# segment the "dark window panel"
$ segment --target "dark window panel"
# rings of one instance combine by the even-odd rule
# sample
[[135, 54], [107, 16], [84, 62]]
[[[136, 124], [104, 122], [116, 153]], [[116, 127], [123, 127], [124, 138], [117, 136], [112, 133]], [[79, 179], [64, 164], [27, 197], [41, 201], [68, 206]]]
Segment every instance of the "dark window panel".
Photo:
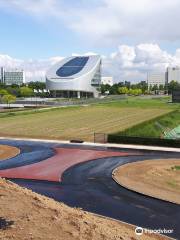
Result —
[[60, 77], [68, 77], [72, 75], [76, 74], [82, 70], [86, 64], [89, 58], [90, 57], [76, 57], [66, 63], [61, 67], [57, 70], [56, 74]]

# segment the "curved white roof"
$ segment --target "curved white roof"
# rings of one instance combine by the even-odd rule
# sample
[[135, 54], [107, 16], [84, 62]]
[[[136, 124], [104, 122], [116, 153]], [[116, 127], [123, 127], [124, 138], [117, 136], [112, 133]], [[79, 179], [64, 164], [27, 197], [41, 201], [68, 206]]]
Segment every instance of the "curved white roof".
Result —
[[[66, 58], [62, 60], [56, 64], [51, 67], [45, 76], [49, 79], [55, 80], [62, 79], [68, 79], [77, 78], [85, 74], [86, 74], [94, 68], [99, 63], [101, 59], [99, 55], [94, 55], [90, 56], [80, 56], [74, 57], [76, 56]], [[58, 70], [62, 68], [70, 68], [72, 67], [78, 67], [76, 68], [82, 67], [81, 70], [74, 74], [66, 76], [60, 75], [58, 75]], [[88, 61], [82, 66], [78, 64], [78, 61], [83, 59], [83, 58]], [[74, 63], [71, 64], [74, 60], [76, 61], [75, 65], [71, 65]], [[70, 66], [68, 66], [68, 64], [69, 62], [70, 64]]]
[[78, 91], [91, 92], [95, 94], [93, 95], [97, 95], [97, 85], [100, 84], [101, 80], [101, 57], [98, 55], [94, 55], [90, 56], [83, 56], [69, 57], [62, 60], [50, 68], [46, 75], [46, 85], [47, 89], [52, 90], [59, 90]]

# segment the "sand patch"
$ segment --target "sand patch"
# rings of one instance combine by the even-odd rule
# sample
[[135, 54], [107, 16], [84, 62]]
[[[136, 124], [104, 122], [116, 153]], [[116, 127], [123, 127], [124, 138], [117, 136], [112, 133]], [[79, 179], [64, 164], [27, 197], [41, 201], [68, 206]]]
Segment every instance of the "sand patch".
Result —
[[20, 149], [17, 148], [12, 146], [4, 145], [0, 145], [0, 161], [8, 159], [16, 156], [20, 153]]
[[126, 164], [117, 168], [113, 172], [113, 177], [116, 182], [125, 187], [131, 190], [150, 196], [171, 202], [180, 204], [180, 170], [178, 169], [180, 165], [180, 159], [167, 159], [165, 160], [149, 160], [131, 163]]

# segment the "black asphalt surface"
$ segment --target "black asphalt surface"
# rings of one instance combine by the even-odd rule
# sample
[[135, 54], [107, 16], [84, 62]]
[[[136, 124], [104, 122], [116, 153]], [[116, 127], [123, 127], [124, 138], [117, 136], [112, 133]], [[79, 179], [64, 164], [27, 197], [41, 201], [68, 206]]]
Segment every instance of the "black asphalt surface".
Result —
[[[70, 206], [83, 208], [85, 210], [113, 218], [139, 226], [152, 229], [174, 229], [173, 234], [167, 236], [169, 236], [180, 240], [180, 205], [148, 197], [142, 195], [126, 189], [117, 184], [112, 178], [112, 171], [118, 166], [129, 162], [140, 161], [148, 159], [156, 160], [157, 159], [180, 158], [180, 153], [175, 153], [148, 151], [141, 151], [142, 156], [115, 157], [111, 157], [88, 162], [75, 165], [64, 172], [62, 183], [57, 183], [44, 181], [26, 180], [12, 180], [22, 186], [52, 198], [58, 201], [63, 202]], [[66, 145], [48, 144], [40, 143], [38, 147], [44, 147], [51, 150], [54, 146], [58, 147]], [[24, 147], [26, 142], [18, 142], [19, 146], [23, 143]], [[31, 146], [35, 144], [37, 146], [37, 144], [28, 142]], [[14, 145], [12, 141], [10, 145]], [[74, 148], [78, 146], [70, 146]], [[87, 146], [82, 148], [88, 148]], [[128, 150], [134, 152], [134, 150]], [[42, 161], [43, 156], [41, 156]]]

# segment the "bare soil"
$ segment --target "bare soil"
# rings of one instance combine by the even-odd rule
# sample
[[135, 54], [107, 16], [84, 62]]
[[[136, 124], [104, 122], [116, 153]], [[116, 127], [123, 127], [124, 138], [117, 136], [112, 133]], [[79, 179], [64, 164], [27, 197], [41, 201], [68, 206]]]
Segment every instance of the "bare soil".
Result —
[[136, 236], [134, 232], [134, 227], [120, 222], [94, 215], [79, 209], [71, 208], [61, 203], [56, 202], [53, 200], [35, 193], [29, 190], [22, 188], [15, 184], [4, 179], [0, 179], [0, 240], [28, 240], [32, 239], [39, 240], [109, 240], [133, 240], [140, 239], [144, 240], [157, 239], [168, 239], [168, 238], [153, 234], [149, 235]]
[[0, 161], [3, 160], [4, 160], [14, 157], [20, 153], [20, 149], [17, 148], [12, 146], [4, 145], [0, 145]]
[[114, 170], [113, 175], [113, 179], [121, 185], [137, 192], [150, 196], [164, 200], [175, 203], [180, 204], [180, 170], [176, 169], [175, 166], [180, 166], [180, 159], [168, 159], [164, 160], [149, 160], [133, 163], [126, 164]]

